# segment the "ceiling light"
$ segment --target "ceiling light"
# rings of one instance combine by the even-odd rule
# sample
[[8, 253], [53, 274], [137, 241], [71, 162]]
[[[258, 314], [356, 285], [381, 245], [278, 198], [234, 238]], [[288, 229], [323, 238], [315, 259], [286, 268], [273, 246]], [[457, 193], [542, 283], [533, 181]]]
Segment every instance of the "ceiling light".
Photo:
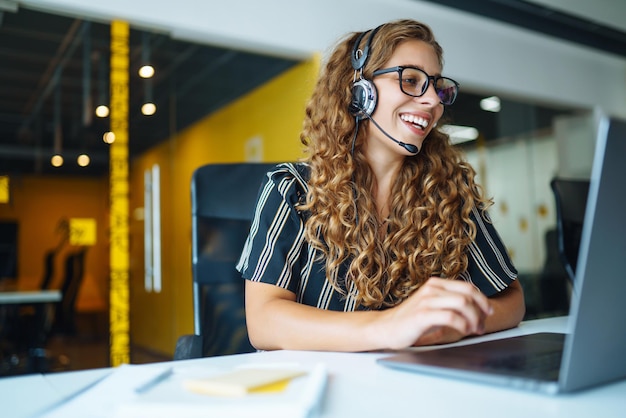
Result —
[[109, 116], [110, 111], [108, 106], [106, 104], [108, 101], [107, 74], [108, 74], [107, 67], [107, 62], [104, 54], [98, 52], [98, 57], [99, 61], [98, 66], [98, 102], [100, 105], [95, 109], [95, 113], [97, 117], [104, 118]]
[[501, 109], [501, 102], [499, 97], [495, 96], [491, 96], [483, 99], [480, 101], [480, 105], [481, 109], [486, 111], [493, 112], [499, 112]]
[[153, 103], [148, 102], [148, 103], [143, 104], [141, 108], [141, 111], [144, 115], [149, 116], [153, 115], [156, 111], [156, 105]]
[[144, 65], [139, 69], [138, 73], [140, 77], [145, 78], [150, 78], [153, 76], [155, 72], [154, 68], [150, 65]]
[[57, 154], [53, 156], [52, 155], [51, 162], [52, 166], [57, 167], [59, 167], [63, 165], [63, 158], [61, 155]]
[[61, 156], [62, 151], [63, 133], [61, 117], [61, 91], [59, 78], [56, 82], [54, 94], [54, 112], [53, 116], [54, 120], [54, 130], [53, 151], [55, 155], [52, 158], [51, 162], [54, 167], [60, 167], [63, 163], [63, 159]]
[[148, 32], [143, 32], [142, 37], [141, 62], [143, 65], [139, 68], [138, 73], [140, 77], [145, 78], [150, 78], [154, 75], [155, 71], [154, 67], [150, 66], [151, 58], [151, 34]]
[[77, 162], [79, 166], [84, 167], [88, 166], [90, 163], [90, 158], [89, 156], [85, 154], [78, 155]]
[[95, 112], [96, 116], [103, 118], [107, 117], [109, 114], [109, 110], [108, 106], [104, 105], [98, 105], [100, 106], [96, 107]]
[[103, 141], [108, 144], [111, 144], [115, 142], [115, 135], [113, 132], [109, 131], [110, 132], [105, 132], [103, 136]]
[[475, 140], [478, 138], [479, 132], [476, 128], [472, 127], [455, 125], [445, 125], [441, 127], [441, 131], [442, 131], [448, 135], [452, 144], [458, 144]]

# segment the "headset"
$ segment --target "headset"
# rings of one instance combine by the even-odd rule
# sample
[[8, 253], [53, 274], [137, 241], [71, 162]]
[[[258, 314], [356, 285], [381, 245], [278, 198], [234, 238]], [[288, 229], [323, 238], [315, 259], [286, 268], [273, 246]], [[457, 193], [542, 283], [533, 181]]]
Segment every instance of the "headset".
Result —
[[[357, 128], [352, 144], [353, 149], [358, 129], [358, 124], [361, 120], [366, 119], [370, 120], [381, 132], [391, 140], [412, 154], [417, 154], [421, 150], [415, 145], [411, 144], [407, 144], [395, 138], [384, 130], [371, 116], [376, 108], [377, 102], [377, 91], [373, 82], [367, 79], [363, 78], [363, 69], [368, 59], [372, 40], [382, 25], [372, 30], [362, 51], [359, 46], [363, 38], [369, 31], [361, 33], [356, 41], [352, 51], [351, 62], [355, 72], [354, 76], [354, 80], [351, 91], [352, 95], [349, 110], [356, 120]], [[357, 72], [359, 78], [357, 81]]]
[[[369, 57], [369, 53], [373, 37], [382, 26], [379, 26], [371, 32], [362, 51], [359, 47], [361, 42], [368, 31], [361, 33], [357, 39], [353, 48], [351, 59], [352, 66], [355, 72], [355, 80], [352, 86], [352, 97], [349, 109], [351, 113], [359, 121], [368, 118], [375, 110], [377, 103], [377, 91], [375, 86], [370, 80], [363, 78], [363, 69]], [[358, 81], [356, 78], [358, 73]]]

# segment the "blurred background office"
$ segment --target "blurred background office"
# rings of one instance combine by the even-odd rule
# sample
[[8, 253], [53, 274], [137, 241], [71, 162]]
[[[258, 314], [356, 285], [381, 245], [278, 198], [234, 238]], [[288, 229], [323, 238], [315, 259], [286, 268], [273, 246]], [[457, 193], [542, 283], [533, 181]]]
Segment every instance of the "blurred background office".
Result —
[[[304, 109], [326, 49], [346, 32], [366, 30], [386, 21], [407, 16], [430, 24], [445, 52], [445, 74], [461, 82], [461, 95], [449, 111], [451, 137], [465, 150], [488, 194], [496, 201], [490, 212], [520, 273], [528, 304], [527, 318], [566, 314], [569, 282], [555, 252], [555, 204], [549, 181], [555, 177], [588, 178], [593, 158], [595, 121], [598, 111], [626, 117], [626, 4], [620, 0], [575, 1], [561, 0], [482, 0], [478, 1], [360, 0], [175, 1], [120, 0], [92, 3], [77, 0], [0, 0], [0, 286], [25, 289], [62, 288], [71, 275], [76, 292], [69, 305], [50, 327], [47, 342], [64, 368], [108, 366], [109, 322], [109, 148], [114, 141], [109, 122], [110, 21], [119, 19], [130, 23], [129, 114], [130, 343], [134, 363], [171, 358], [177, 337], [192, 332], [190, 210], [189, 186], [193, 170], [207, 163], [293, 161], [301, 156], [299, 135]], [[153, 70], [139, 73], [146, 64]]]

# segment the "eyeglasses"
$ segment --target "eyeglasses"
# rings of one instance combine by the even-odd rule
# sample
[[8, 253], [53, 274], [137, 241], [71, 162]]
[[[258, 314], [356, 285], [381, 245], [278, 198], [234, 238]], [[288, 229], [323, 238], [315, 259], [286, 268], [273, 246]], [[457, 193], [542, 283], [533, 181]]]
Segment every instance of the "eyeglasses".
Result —
[[458, 94], [459, 84], [451, 78], [436, 76], [431, 76], [419, 68], [406, 66], [398, 66], [379, 70], [373, 72], [373, 76], [396, 72], [398, 73], [399, 77], [398, 79], [401, 91], [406, 94], [413, 97], [420, 97], [425, 94], [432, 80], [436, 92], [439, 99], [442, 104], [447, 105], [453, 104]]

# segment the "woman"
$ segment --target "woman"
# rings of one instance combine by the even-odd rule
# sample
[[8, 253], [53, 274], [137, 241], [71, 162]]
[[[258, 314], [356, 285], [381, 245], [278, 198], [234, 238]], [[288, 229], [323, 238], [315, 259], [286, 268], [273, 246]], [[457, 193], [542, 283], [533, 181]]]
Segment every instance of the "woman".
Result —
[[301, 139], [308, 155], [305, 163], [279, 165], [269, 175], [261, 189], [251, 230], [237, 268], [246, 280], [246, 317], [250, 340], [257, 349], [292, 349], [350, 351], [405, 348], [409, 346], [444, 343], [516, 326], [525, 314], [523, 295], [514, 268], [485, 210], [491, 202], [483, 197], [474, 179], [475, 173], [450, 144], [447, 136], [436, 129], [445, 107], [455, 100], [459, 84], [442, 76], [443, 52], [428, 26], [408, 19], [384, 24], [374, 30], [350, 35], [331, 53], [307, 107]]

